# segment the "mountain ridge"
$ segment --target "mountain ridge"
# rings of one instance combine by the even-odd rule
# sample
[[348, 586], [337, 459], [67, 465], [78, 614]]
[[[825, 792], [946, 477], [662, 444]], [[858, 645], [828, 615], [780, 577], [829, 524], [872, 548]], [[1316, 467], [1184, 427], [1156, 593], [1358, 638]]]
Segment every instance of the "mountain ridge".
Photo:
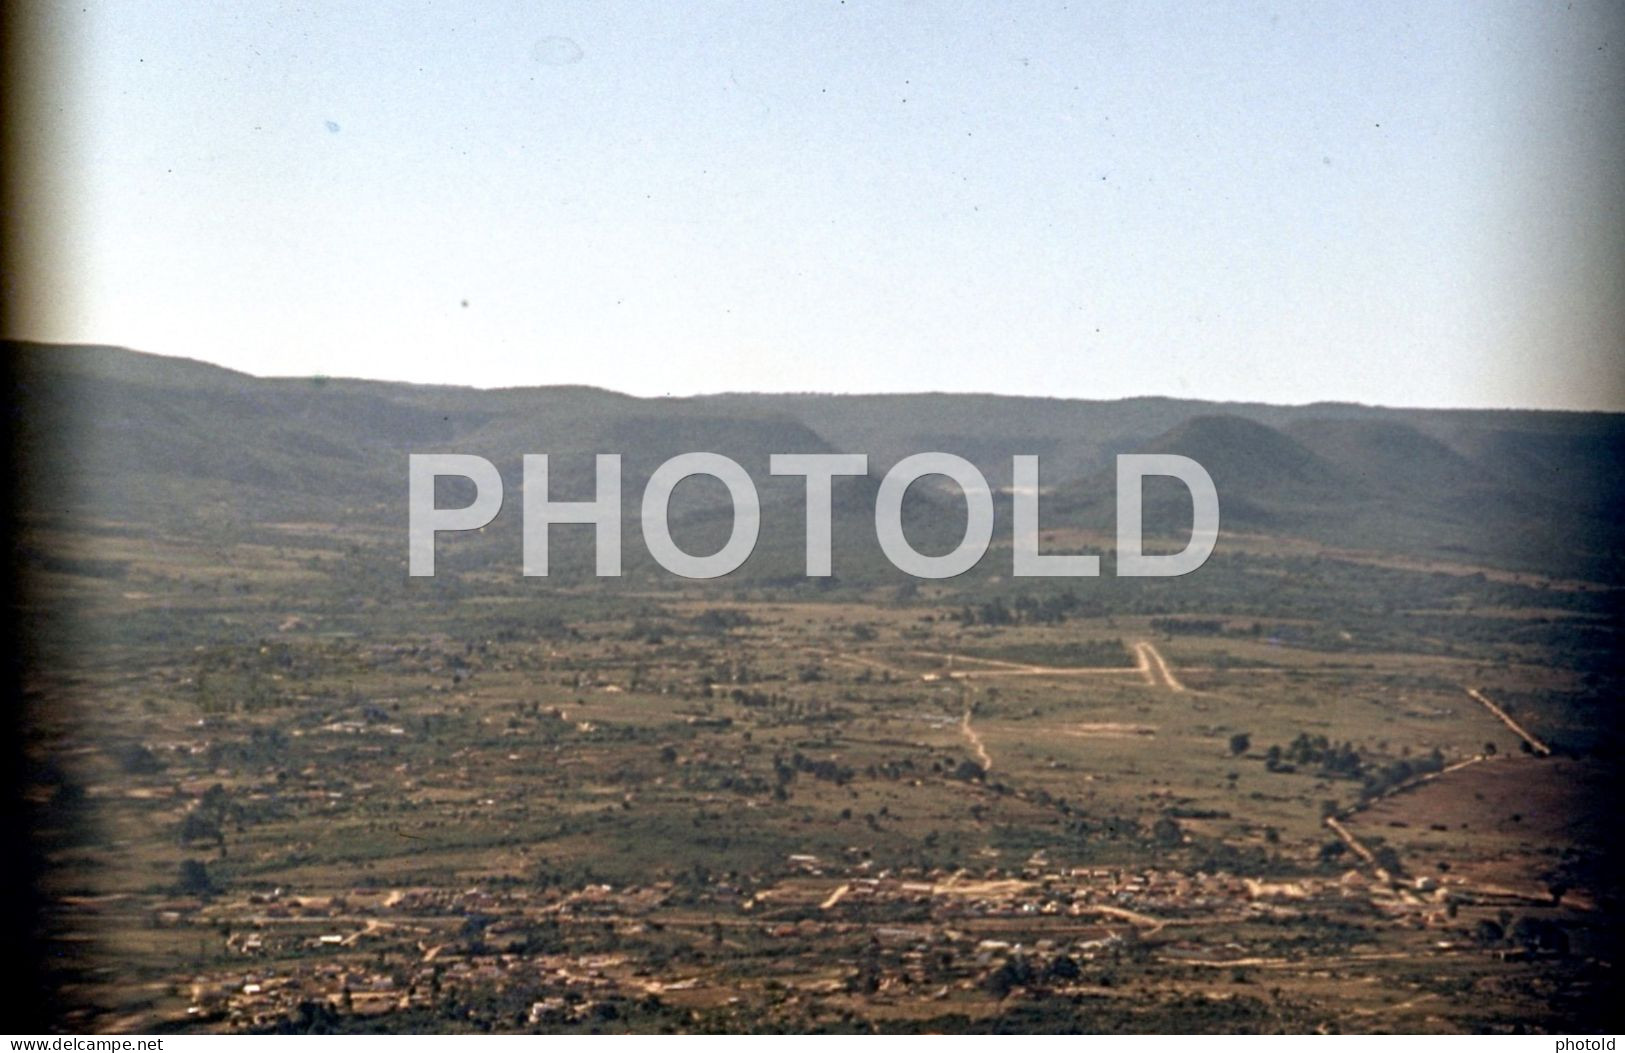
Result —
[[[1110, 531], [1114, 516], [1113, 458], [1127, 452], [1178, 452], [1204, 463], [1216, 480], [1225, 524], [1334, 544], [1534, 566], [1553, 550], [1616, 575], [1611, 528], [1625, 504], [1613, 468], [1625, 454], [1625, 414], [1577, 411], [1399, 409], [1324, 402], [1298, 407], [1146, 397], [1114, 401], [990, 395], [725, 395], [650, 399], [584, 386], [482, 389], [316, 378], [261, 378], [200, 362], [105, 346], [60, 346], [12, 342], [21, 468], [36, 484], [58, 471], [70, 484], [34, 511], [192, 528], [202, 516], [219, 524], [309, 520], [399, 525], [406, 503], [406, 454], [434, 452], [478, 453], [498, 465], [511, 498], [523, 454], [549, 453], [551, 497], [568, 501], [592, 496], [594, 453], [623, 454], [623, 506], [631, 519], [649, 472], [675, 453], [702, 450], [731, 456], [750, 472], [768, 508], [800, 504], [801, 481], [769, 475], [770, 453], [845, 452], [869, 455], [869, 478], [839, 486], [837, 507], [844, 519], [859, 523], [879, 477], [905, 455], [933, 450], [966, 456], [997, 490], [1009, 486], [1012, 455], [1038, 454], [1046, 492], [1044, 520]], [[939, 548], [963, 521], [956, 495], [917, 485], [910, 493], [911, 520]], [[1177, 537], [1188, 524], [1189, 502], [1181, 489], [1147, 482], [1146, 519], [1151, 532]], [[674, 514], [714, 522], [722, 489], [684, 484]], [[1000, 497], [998, 537], [1007, 536], [1008, 503]]]

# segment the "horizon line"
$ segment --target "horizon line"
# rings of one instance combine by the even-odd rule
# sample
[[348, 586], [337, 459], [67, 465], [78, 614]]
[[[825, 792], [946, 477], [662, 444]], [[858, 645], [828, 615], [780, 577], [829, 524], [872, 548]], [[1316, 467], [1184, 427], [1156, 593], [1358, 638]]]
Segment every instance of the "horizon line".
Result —
[[669, 401], [755, 397], [886, 398], [955, 397], [1105, 404], [1138, 401], [1195, 402], [1218, 406], [1252, 406], [1279, 409], [1308, 409], [1320, 406], [1413, 412], [1469, 413], [1528, 413], [1625, 416], [1625, 406], [1618, 409], [1500, 405], [1399, 405], [1327, 397], [1305, 402], [1275, 402], [1253, 399], [1218, 399], [1199, 396], [1150, 393], [1097, 398], [1085, 396], [975, 390], [915, 389], [844, 391], [801, 389], [760, 390], [726, 389], [679, 394], [641, 395], [599, 385], [579, 383], [485, 385], [411, 380], [388, 377], [313, 373], [259, 374], [198, 357], [145, 350], [118, 343], [79, 340], [63, 341], [8, 335], [0, 338], [6, 344], [70, 351], [104, 351], [202, 366], [254, 380], [330, 382], [402, 386], [427, 389], [499, 393], [577, 389], [598, 392], [622, 398], [643, 401]]

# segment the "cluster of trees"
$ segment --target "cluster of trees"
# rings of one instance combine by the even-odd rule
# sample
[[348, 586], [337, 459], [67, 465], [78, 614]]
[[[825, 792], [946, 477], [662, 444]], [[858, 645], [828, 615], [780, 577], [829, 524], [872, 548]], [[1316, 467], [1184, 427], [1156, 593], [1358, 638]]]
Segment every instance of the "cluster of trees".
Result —
[[735, 688], [728, 696], [737, 704], [763, 713], [762, 723], [838, 723], [851, 717], [850, 709], [822, 699], [802, 699], [790, 698], [778, 693], [745, 690]]
[[[1333, 743], [1326, 736], [1301, 733], [1285, 747], [1273, 745], [1266, 750], [1265, 765], [1270, 772], [1290, 772], [1312, 767], [1321, 776], [1361, 779], [1363, 796], [1377, 796], [1418, 776], [1442, 770], [1446, 761], [1437, 746], [1427, 755], [1417, 758], [1400, 758], [1378, 766], [1364, 757], [1349, 742]], [[1231, 739], [1232, 752], [1244, 752], [1237, 749], [1237, 740], [1246, 737], [1238, 735]]]
[[1511, 945], [1532, 953], [1563, 955], [1569, 954], [1570, 942], [1566, 929], [1555, 920], [1526, 916], [1513, 920], [1503, 911], [1499, 920], [1481, 919], [1474, 930], [1474, 938], [1483, 946]]
[[753, 625], [753, 619], [742, 610], [723, 608], [708, 608], [695, 617], [693, 625], [696, 630], [706, 633], [721, 634], [731, 629]]
[[1326, 736], [1301, 733], [1284, 748], [1278, 745], [1271, 745], [1266, 752], [1265, 763], [1267, 770], [1274, 772], [1292, 772], [1301, 767], [1317, 766], [1320, 773], [1326, 776], [1356, 778], [1361, 777], [1365, 764], [1358, 751], [1348, 742], [1333, 744]]
[[1070, 824], [1069, 831], [1080, 838], [1099, 838], [1108, 840], [1141, 839], [1146, 836], [1146, 829], [1137, 819], [1110, 814], [1080, 817]]
[[793, 781], [798, 773], [807, 773], [818, 779], [845, 786], [855, 775], [855, 770], [830, 759], [815, 760], [796, 750], [788, 760], [777, 754], [772, 762], [780, 786], [786, 786]]
[[129, 743], [115, 750], [115, 756], [123, 772], [134, 775], [146, 775], [155, 774], [163, 770], [164, 765], [151, 749], [140, 743]]
[[971, 656], [994, 658], [1001, 660], [1084, 668], [1127, 668], [1134, 665], [1134, 660], [1120, 638], [1102, 638], [1098, 639], [1072, 639], [1047, 643], [1027, 643], [1013, 644], [982, 650], [967, 648], [964, 652]]
[[1007, 959], [984, 978], [984, 987], [997, 998], [1004, 999], [1017, 988], [1033, 988], [1047, 982], [1074, 982], [1082, 975], [1082, 970], [1077, 961], [1069, 955], [1062, 954], [1041, 965], [1020, 954], [1016, 954]]
[[206, 897], [216, 891], [216, 886], [204, 862], [188, 858], [180, 863], [178, 876], [177, 891], [184, 894]]
[[[1225, 623], [1223, 619], [1157, 617], [1150, 620], [1149, 625], [1153, 631], [1170, 635], [1222, 635], [1225, 631]], [[1259, 636], [1262, 630], [1260, 624], [1254, 621], [1250, 635]]]
[[231, 822], [241, 823], [243, 816], [241, 807], [233, 802], [222, 784], [216, 783], [207, 790], [194, 808], [187, 812], [180, 825], [179, 840], [182, 846], [190, 847], [200, 842], [214, 844], [222, 857], [226, 854], [224, 827]]
[[967, 604], [949, 617], [965, 625], [1003, 626], [1017, 624], [1059, 624], [1078, 611], [1080, 604], [1077, 595], [1069, 590], [1039, 596], [1022, 594], [1015, 597], [1007, 604], [1000, 596], [976, 605]]
[[1444, 756], [1436, 747], [1429, 755], [1415, 759], [1401, 758], [1384, 765], [1380, 768], [1365, 773], [1362, 794], [1366, 796], [1377, 796], [1418, 776], [1440, 771], [1444, 766]]
[[[206, 756], [208, 766], [212, 771], [223, 768], [276, 766], [286, 763], [290, 744], [288, 735], [280, 727], [250, 727], [247, 739], [219, 740], [210, 743]], [[363, 718], [367, 720], [366, 712], [369, 707], [363, 706]]]

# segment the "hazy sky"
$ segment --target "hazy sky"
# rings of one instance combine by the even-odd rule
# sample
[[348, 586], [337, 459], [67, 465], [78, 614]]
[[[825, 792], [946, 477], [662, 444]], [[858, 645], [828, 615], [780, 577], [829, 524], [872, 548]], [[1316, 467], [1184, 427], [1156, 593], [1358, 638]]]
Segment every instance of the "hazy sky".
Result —
[[33, 298], [12, 335], [116, 344], [204, 359], [257, 373], [350, 375], [485, 386], [588, 383], [640, 394], [743, 390], [972, 390], [1107, 398], [1140, 393], [1293, 402], [1332, 398], [1398, 404], [1625, 408], [1625, 198], [1621, 20], [1608, 3], [882, 4], [493, 3], [73, 3], [47, 8], [44, 45], [57, 60], [52, 99], [31, 129], [43, 176], [30, 191], [46, 236], [33, 243]]

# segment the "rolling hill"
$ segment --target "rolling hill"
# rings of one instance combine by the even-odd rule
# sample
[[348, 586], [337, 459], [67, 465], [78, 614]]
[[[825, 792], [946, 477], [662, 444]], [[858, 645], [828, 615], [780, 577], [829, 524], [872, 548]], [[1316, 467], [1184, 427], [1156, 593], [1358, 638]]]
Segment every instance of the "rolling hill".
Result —
[[[868, 538], [877, 477], [902, 456], [930, 449], [956, 453], [978, 465], [996, 487], [1008, 484], [1012, 454], [1038, 454], [1043, 464], [1043, 523], [1110, 530], [1114, 517], [1113, 455], [1125, 452], [1178, 452], [1206, 466], [1219, 491], [1224, 529], [1431, 558], [1482, 560], [1488, 564], [1615, 581], [1621, 576], [1610, 533], [1622, 507], [1616, 467], [1625, 451], [1625, 417], [1618, 414], [1385, 408], [1333, 403], [1291, 407], [1151, 398], [1099, 401], [946, 394], [877, 395], [739, 394], [647, 400], [583, 386], [483, 390], [326, 378], [259, 378], [203, 363], [113, 348], [12, 343], [15, 439], [28, 516], [38, 521], [105, 520], [175, 531], [303, 520], [404, 530], [407, 453], [474, 452], [498, 465], [515, 510], [523, 454], [551, 455], [553, 497], [589, 497], [595, 452], [624, 454], [624, 502], [631, 530], [647, 475], [668, 457], [694, 449], [723, 453], [746, 466], [763, 497], [765, 532], [756, 563], [792, 566], [802, 538], [801, 481], [768, 475], [769, 453], [844, 451], [869, 454], [871, 475], [836, 485], [837, 553]], [[909, 535], [926, 551], [951, 547], [963, 518], [958, 498], [919, 485], [910, 492]], [[697, 547], [727, 528], [721, 486], [687, 483], [677, 493], [678, 537]], [[1188, 528], [1189, 501], [1178, 487], [1149, 481], [1146, 508], [1149, 529], [1176, 537]], [[496, 552], [517, 546], [518, 515], [510, 513], [493, 526], [487, 547]], [[853, 563], [861, 575], [877, 571], [867, 555]]]

